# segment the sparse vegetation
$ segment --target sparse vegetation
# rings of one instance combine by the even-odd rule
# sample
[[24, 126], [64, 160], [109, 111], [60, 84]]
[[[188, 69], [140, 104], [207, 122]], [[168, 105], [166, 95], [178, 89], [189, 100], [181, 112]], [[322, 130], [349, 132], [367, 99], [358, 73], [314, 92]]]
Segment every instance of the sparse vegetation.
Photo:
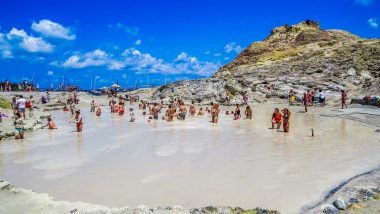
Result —
[[265, 63], [263, 62], [272, 61], [281, 60], [292, 57], [298, 56], [298, 54], [300, 54], [302, 50], [302, 48], [293, 48], [295, 49], [291, 49], [280, 51], [274, 51], [263, 54], [258, 58], [258, 62]]
[[4, 109], [11, 109], [11, 103], [5, 100], [4, 98], [0, 97], [0, 107]]

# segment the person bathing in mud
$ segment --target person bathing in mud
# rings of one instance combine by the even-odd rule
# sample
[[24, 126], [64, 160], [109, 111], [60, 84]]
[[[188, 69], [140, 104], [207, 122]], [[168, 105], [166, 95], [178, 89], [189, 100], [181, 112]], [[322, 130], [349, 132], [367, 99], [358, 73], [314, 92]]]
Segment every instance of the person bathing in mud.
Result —
[[118, 107], [119, 114], [120, 116], [124, 114], [124, 101], [121, 97], [120, 95], [119, 102], [119, 109]]
[[308, 102], [309, 100], [309, 89], [308, 91], [304, 93], [303, 98], [303, 102], [305, 110], [305, 113], [309, 111], [308, 110], [307, 108], [309, 104]]
[[91, 107], [90, 108], [90, 112], [95, 112], [95, 101], [93, 98], [90, 105]]
[[80, 114], [80, 110], [77, 110], [75, 116], [68, 122], [75, 122], [76, 124], [77, 132], [82, 132], [83, 125], [82, 116]]
[[240, 105], [238, 104], [236, 104], [235, 112], [234, 116], [234, 120], [239, 120], [241, 118]]
[[183, 120], [185, 120], [187, 111], [186, 107], [183, 101], [181, 101], [180, 104], [179, 110], [180, 112], [178, 116], [178, 119]]
[[154, 120], [158, 120], [158, 116], [159, 112], [158, 105], [157, 103], [154, 103], [152, 108], [151, 109], [151, 110], [153, 117]]
[[283, 116], [283, 129], [285, 133], [288, 133], [289, 132], [290, 122], [289, 123], [291, 112], [286, 108], [282, 110]]
[[214, 123], [218, 123], [218, 118], [220, 111], [219, 106], [218, 104], [214, 104], [211, 109], [212, 121], [210, 122]]
[[20, 113], [18, 112], [16, 113], [15, 114], [14, 118], [15, 134], [15, 138], [16, 140], [20, 139], [24, 139], [24, 134], [25, 130], [24, 126], [25, 124], [22, 118]]
[[252, 119], [252, 115], [253, 113], [251, 107], [248, 105], [245, 110], [245, 113], [246, 119]]
[[69, 110], [67, 106], [67, 105], [66, 103], [63, 109], [64, 112], [68, 112]]
[[195, 106], [194, 102], [195, 103], [193, 100], [190, 106], [190, 115], [193, 116], [194, 116], [196, 112]]
[[135, 116], [133, 110], [133, 108], [131, 108], [129, 109], [130, 113], [130, 121], [128, 122], [135, 122]]
[[225, 115], [230, 115], [230, 112], [228, 111], [226, 111]]
[[198, 112], [198, 116], [203, 116], [204, 114], [203, 108], [201, 107]]
[[280, 129], [280, 128], [282, 121], [282, 115], [278, 108], [275, 108], [274, 113], [272, 115], [272, 129], [274, 129], [276, 124], [277, 127], [275, 128], [279, 129]]
[[96, 112], [96, 116], [101, 116], [101, 110], [100, 106], [98, 106]]
[[48, 123], [46, 125], [42, 126], [42, 128], [47, 127], [49, 128], [47, 129], [57, 129], [57, 127], [55, 123], [51, 118], [52, 117], [48, 117], [47, 119]]
[[70, 104], [70, 110], [72, 115], [74, 115], [76, 109], [75, 104], [76, 103], [72, 102]]
[[168, 114], [168, 121], [173, 121], [175, 113], [176, 113], [174, 107], [173, 109], [172, 105], [169, 105]]
[[347, 102], [348, 96], [346, 91], [345, 90], [341, 90], [341, 108], [344, 109], [344, 106], [347, 110]]

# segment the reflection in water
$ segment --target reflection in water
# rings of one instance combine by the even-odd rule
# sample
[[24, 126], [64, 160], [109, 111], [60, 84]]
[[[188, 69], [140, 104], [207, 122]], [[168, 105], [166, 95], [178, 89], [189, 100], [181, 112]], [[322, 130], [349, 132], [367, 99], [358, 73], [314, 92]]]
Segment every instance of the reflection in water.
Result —
[[[220, 124], [211, 124], [209, 115], [188, 117], [186, 121], [165, 122], [160, 120], [149, 123], [139, 110], [135, 112], [137, 119], [135, 123], [129, 123], [129, 114], [121, 116], [109, 113], [108, 108], [103, 108], [101, 117], [96, 117], [83, 109], [84, 129], [83, 133], [69, 132], [75, 129], [75, 124], [66, 123], [72, 115], [59, 112], [53, 114], [59, 130], [40, 130], [27, 135], [27, 139], [16, 143], [12, 139], [0, 145], [0, 177], [37, 192], [47, 192], [59, 200], [82, 201], [113, 206], [135, 206], [141, 204], [152, 206], [177, 204], [187, 207], [195, 207], [220, 204], [250, 208], [260, 206], [279, 210], [285, 212], [295, 212], [306, 203], [319, 199], [325, 192], [345, 179], [375, 167], [380, 161], [378, 154], [380, 150], [379, 137], [372, 128], [355, 122], [337, 118], [319, 117], [315, 112], [326, 110], [319, 108], [312, 108], [309, 113], [298, 113], [298, 107], [291, 108], [292, 113], [290, 133], [286, 134], [281, 131], [268, 129], [271, 125], [270, 119], [274, 106], [253, 107], [254, 112], [253, 120], [244, 120], [234, 121], [231, 116], [220, 115]], [[311, 138], [311, 128], [315, 129], [315, 136]]]

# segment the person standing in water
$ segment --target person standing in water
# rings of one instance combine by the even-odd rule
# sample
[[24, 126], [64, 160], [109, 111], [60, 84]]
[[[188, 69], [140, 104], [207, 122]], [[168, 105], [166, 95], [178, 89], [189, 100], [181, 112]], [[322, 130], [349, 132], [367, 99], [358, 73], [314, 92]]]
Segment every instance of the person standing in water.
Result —
[[193, 100], [190, 106], [190, 115], [193, 116], [194, 116], [196, 112], [195, 107], [194, 101]]
[[14, 122], [15, 130], [15, 137], [16, 141], [18, 139], [24, 139], [24, 134], [25, 130], [24, 125], [26, 125], [23, 120], [20, 113], [18, 111], [15, 115], [14, 120], [15, 118]]
[[289, 132], [290, 122], [289, 123], [291, 112], [286, 108], [282, 110], [283, 116], [283, 129], [285, 133], [288, 133]]
[[324, 93], [321, 88], [320, 90], [319, 88], [319, 95], [318, 93], [319, 98], [319, 102], [321, 107], [324, 107], [325, 105], [326, 98]]
[[185, 120], [187, 111], [186, 107], [183, 101], [180, 101], [180, 105], [179, 109], [180, 113], [178, 116], [178, 119], [183, 120]]
[[305, 92], [303, 96], [303, 102], [305, 110], [305, 112], [308, 112], [308, 109], [307, 108], [309, 104], [308, 105], [309, 96], [308, 98], [309, 92], [309, 90]]
[[241, 118], [240, 105], [238, 104], [236, 104], [235, 112], [234, 116], [234, 120], [239, 120]]
[[101, 116], [101, 109], [99, 105], [96, 111], [96, 116]]
[[245, 110], [246, 119], [252, 119], [252, 115], [253, 113], [251, 107], [248, 105]]
[[68, 122], [75, 122], [76, 124], [77, 132], [82, 132], [83, 125], [82, 116], [80, 114], [80, 110], [77, 110], [75, 116]]
[[30, 95], [29, 104], [29, 117], [32, 117], [33, 115], [34, 108], [35, 104], [35, 101], [32, 95]]
[[156, 103], [154, 103], [152, 109], [151, 109], [153, 117], [154, 120], [158, 120], [158, 115], [159, 111], [158, 108], [158, 104]]
[[119, 102], [119, 114], [120, 116], [124, 114], [124, 101], [121, 97], [120, 95]]
[[130, 121], [128, 122], [135, 122], [135, 116], [133, 110], [133, 108], [131, 108], [129, 109], [130, 113]]
[[345, 90], [341, 90], [341, 108], [344, 109], [344, 106], [347, 110], [347, 100], [348, 96], [346, 91]]
[[26, 103], [27, 102], [26, 99], [25, 100], [21, 94], [20, 97], [17, 101], [18, 111], [22, 116], [24, 120], [25, 119], [25, 115]]
[[210, 122], [214, 123], [218, 123], [218, 118], [220, 111], [219, 106], [218, 104], [214, 104], [211, 109], [212, 121]]
[[169, 123], [171, 121], [173, 121], [175, 113], [175, 110], [172, 105], [169, 105], [168, 114], [168, 119]]
[[90, 112], [95, 112], [95, 101], [96, 100], [92, 99], [91, 104]]
[[277, 126], [276, 128], [279, 129], [280, 129], [280, 128], [282, 121], [282, 115], [277, 107], [276, 109], [275, 107], [274, 113], [272, 115], [272, 129], [274, 129], [276, 124]]
[[134, 97], [130, 95], [129, 97], [130, 105], [133, 106], [134, 104], [133, 105]]
[[70, 110], [72, 114], [73, 116], [74, 114], [76, 109], [74, 101], [73, 100], [70, 104]]

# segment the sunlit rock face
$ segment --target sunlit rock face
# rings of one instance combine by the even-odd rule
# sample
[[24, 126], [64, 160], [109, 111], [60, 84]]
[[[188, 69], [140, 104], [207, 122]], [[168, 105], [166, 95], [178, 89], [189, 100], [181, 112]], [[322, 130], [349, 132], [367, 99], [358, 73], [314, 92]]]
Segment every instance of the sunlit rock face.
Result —
[[246, 91], [250, 93], [254, 101], [263, 102], [269, 97], [285, 98], [290, 89], [300, 93], [309, 88], [319, 88], [336, 97], [341, 89], [348, 89], [354, 95], [368, 94], [375, 95], [380, 95], [380, 39], [364, 39], [345, 31], [339, 30], [322, 30], [317, 22], [311, 21], [306, 21], [292, 26], [286, 25], [273, 29], [268, 37], [262, 41], [253, 43], [239, 54], [232, 62], [223, 66], [210, 78], [206, 79], [181, 81], [157, 88], [152, 93], [153, 98], [161, 98], [169, 96], [181, 96], [185, 99], [191, 99], [203, 102], [216, 101], [224, 102], [227, 90], [233, 98], [241, 96]]

